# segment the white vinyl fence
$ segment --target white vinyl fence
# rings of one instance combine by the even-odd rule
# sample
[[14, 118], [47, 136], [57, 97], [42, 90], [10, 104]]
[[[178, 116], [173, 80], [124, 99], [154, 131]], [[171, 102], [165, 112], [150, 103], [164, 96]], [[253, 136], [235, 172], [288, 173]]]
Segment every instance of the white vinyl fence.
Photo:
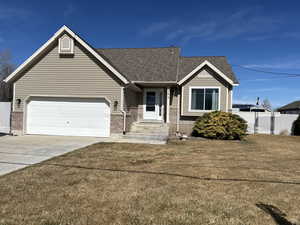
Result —
[[9, 102], [0, 102], [0, 133], [9, 133], [10, 131], [10, 117], [11, 103]]
[[294, 121], [298, 118], [298, 115], [292, 114], [281, 114], [278, 112], [270, 113], [272, 112], [233, 112], [233, 113], [238, 115], [244, 119], [248, 122], [248, 133], [273, 134], [286, 134], [290, 135], [292, 132], [293, 125]]

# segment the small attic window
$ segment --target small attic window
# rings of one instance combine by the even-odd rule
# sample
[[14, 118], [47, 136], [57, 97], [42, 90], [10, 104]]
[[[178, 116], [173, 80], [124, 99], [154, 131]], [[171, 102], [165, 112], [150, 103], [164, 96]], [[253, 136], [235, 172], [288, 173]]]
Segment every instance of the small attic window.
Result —
[[72, 38], [66, 35], [62, 36], [59, 40], [59, 54], [74, 54], [74, 42]]

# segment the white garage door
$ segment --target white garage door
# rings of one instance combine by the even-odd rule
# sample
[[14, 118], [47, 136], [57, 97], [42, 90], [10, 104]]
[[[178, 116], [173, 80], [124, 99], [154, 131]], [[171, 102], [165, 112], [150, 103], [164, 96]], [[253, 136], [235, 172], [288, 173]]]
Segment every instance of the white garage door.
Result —
[[103, 99], [84, 99], [62, 98], [45, 99], [41, 98], [31, 100], [27, 105], [27, 119], [26, 128], [27, 134], [63, 135], [70, 136], [85, 136], [108, 137], [110, 134], [110, 109], [107, 102]]

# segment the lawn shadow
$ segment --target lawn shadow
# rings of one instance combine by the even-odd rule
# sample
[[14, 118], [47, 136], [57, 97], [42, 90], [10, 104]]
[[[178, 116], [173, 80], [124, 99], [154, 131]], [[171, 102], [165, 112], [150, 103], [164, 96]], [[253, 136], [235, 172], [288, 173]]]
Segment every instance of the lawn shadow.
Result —
[[257, 203], [256, 205], [259, 209], [263, 210], [263, 211], [271, 216], [276, 223], [278, 225], [296, 225], [296, 224], [289, 221], [286, 218], [287, 215], [275, 206], [267, 204], [261, 203]]
[[54, 166], [67, 168], [71, 168], [82, 169], [99, 171], [114, 172], [132, 173], [137, 174], [159, 175], [168, 176], [178, 177], [206, 181], [228, 182], [239, 182], [260, 183], [285, 184], [290, 185], [300, 185], [300, 182], [291, 181], [269, 180], [262, 179], [262, 180], [255, 179], [241, 178], [219, 178], [203, 177], [187, 175], [175, 173], [165, 172], [154, 171], [138, 170], [123, 169], [113, 168], [104, 168], [92, 167], [77, 165], [71, 165], [55, 163], [46, 162], [34, 164], [22, 163], [12, 162], [0, 161], [0, 163], [7, 164], [23, 165], [28, 166], [38, 166], [42, 165], [47, 166]]

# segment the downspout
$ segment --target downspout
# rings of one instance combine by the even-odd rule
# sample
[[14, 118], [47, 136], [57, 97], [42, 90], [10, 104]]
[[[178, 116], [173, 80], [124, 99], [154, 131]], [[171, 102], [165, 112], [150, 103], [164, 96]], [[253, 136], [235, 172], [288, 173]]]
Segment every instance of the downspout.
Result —
[[121, 87], [121, 105], [120, 110], [123, 115], [123, 135], [127, 134], [126, 133], [126, 117], [127, 115], [125, 110], [124, 109], [124, 87]]
[[[176, 126], [176, 135], [180, 134], [179, 133], [180, 127], [179, 123], [180, 119], [180, 103], [181, 97], [180, 90], [180, 86], [177, 85], [177, 111]], [[176, 78], [177, 83], [178, 85], [179, 79], [179, 74], [180, 58], [180, 50], [179, 48], [179, 53], [177, 65]]]
[[12, 135], [13, 135], [12, 125], [13, 121], [12, 114], [14, 109], [15, 99], [15, 82], [11, 85], [13, 90], [12, 91], [13, 94], [11, 95], [13, 95], [12, 98], [10, 113], [10, 123], [9, 134]]
[[176, 134], [179, 134], [180, 127], [179, 122], [180, 118], [179, 120], [180, 116], [180, 99], [181, 101], [180, 87], [177, 87], [177, 113], [176, 128]]

